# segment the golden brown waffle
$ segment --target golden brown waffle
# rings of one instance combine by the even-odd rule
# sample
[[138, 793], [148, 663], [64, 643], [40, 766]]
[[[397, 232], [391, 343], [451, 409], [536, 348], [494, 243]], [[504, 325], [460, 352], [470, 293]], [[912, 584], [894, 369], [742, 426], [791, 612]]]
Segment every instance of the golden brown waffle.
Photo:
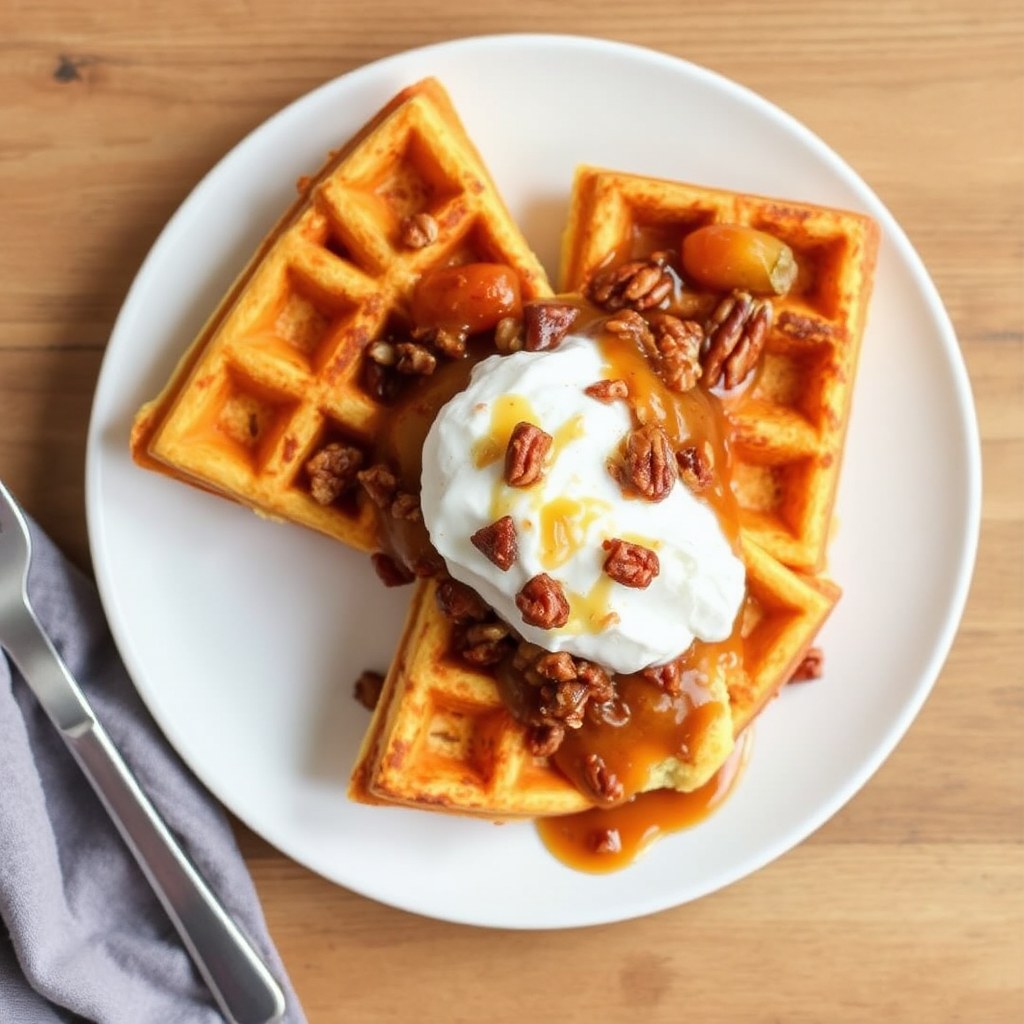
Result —
[[779, 560], [804, 572], [817, 572], [823, 567], [851, 402], [853, 384], [875, 266], [878, 234], [874, 221], [857, 213], [584, 167], [577, 171], [563, 246], [560, 289], [581, 292], [599, 272], [658, 250], [680, 250], [683, 238], [693, 230], [712, 223], [748, 225], [777, 237], [791, 247], [800, 270], [794, 285], [785, 297], [774, 297], [774, 324], [753, 383], [727, 404], [733, 457], [733, 487], [740, 504], [742, 530]]
[[[349, 797], [360, 802], [392, 804], [493, 818], [532, 817], [568, 814], [590, 807], [587, 797], [544, 759], [529, 754], [525, 727], [516, 722], [504, 704], [493, 676], [462, 662], [453, 649], [452, 625], [437, 609], [434, 582], [418, 583], [408, 621], [352, 775]], [[740, 619], [743, 661], [725, 673], [733, 733], [738, 734], [791, 676], [839, 597], [838, 588], [805, 579], [777, 562], [753, 542], [742, 543], [748, 574], [748, 598]], [[694, 749], [696, 774], [685, 788], [696, 788], [724, 759], [731, 748], [708, 736], [708, 749]]]
[[[430, 78], [400, 93], [311, 179], [300, 183], [301, 195], [260, 248], [204, 328], [159, 397], [139, 411], [131, 436], [132, 455], [139, 464], [230, 497], [267, 515], [310, 526], [366, 552], [379, 548], [374, 508], [362, 493], [324, 506], [313, 499], [303, 464], [323, 445], [335, 440], [367, 449], [387, 410], [360, 380], [365, 346], [392, 329], [406, 328], [411, 295], [421, 276], [438, 267], [473, 262], [505, 263], [517, 273], [523, 299], [550, 294], [545, 274], [509, 215], [483, 163], [466, 134], [442, 86]], [[437, 225], [437, 239], [421, 249], [403, 243], [401, 225], [407, 216], [430, 213]]]

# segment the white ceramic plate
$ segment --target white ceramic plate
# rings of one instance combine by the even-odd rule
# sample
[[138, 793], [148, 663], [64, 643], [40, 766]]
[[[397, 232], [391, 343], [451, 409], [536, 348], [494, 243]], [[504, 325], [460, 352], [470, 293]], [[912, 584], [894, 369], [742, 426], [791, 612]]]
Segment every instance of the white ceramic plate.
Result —
[[[934, 287], [903, 232], [868, 187], [820, 139], [756, 95], [698, 67], [659, 54], [613, 43], [565, 37], [509, 36], [453, 42], [389, 58], [325, 85], [271, 118], [220, 161], [171, 219], [137, 276], [115, 326], [96, 394], [88, 448], [88, 515], [95, 570], [115, 638], [142, 695], [174, 746], [225, 806], [275, 846], [323, 876], [377, 900], [428, 916], [487, 926], [545, 928], [618, 921], [684, 903], [747, 875], [800, 842], [855, 794], [895, 746], [924, 701], [952, 643], [973, 567], [979, 518], [980, 458], [971, 395], [955, 337]], [[869, 211], [882, 223], [883, 241], [845, 461], [831, 569], [846, 593], [823, 636], [828, 676], [783, 694], [759, 723], [752, 758], [741, 783], [721, 811], [699, 827], [660, 842], [630, 869], [602, 877], [573, 872], [546, 853], [530, 824], [495, 825], [348, 803], [345, 785], [368, 715], [351, 700], [351, 682], [364, 667], [386, 668], [409, 593], [383, 589], [362, 558], [309, 531], [265, 522], [244, 509], [133, 467], [126, 446], [133, 411], [158, 391], [194, 334], [294, 193], [293, 183], [403, 86], [432, 73], [444, 81], [514, 213], [553, 277], [573, 169], [580, 162]]]

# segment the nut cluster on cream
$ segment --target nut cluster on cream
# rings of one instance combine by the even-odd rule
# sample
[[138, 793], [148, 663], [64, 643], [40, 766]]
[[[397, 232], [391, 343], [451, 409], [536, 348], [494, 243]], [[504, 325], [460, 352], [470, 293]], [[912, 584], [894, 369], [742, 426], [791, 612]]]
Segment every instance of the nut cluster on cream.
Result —
[[[590, 339], [568, 335], [552, 350], [488, 357], [474, 368], [469, 385], [440, 410], [424, 442], [421, 508], [430, 539], [452, 577], [470, 586], [525, 639], [550, 651], [565, 651], [619, 673], [635, 672], [676, 658], [697, 638], [715, 642], [729, 637], [745, 594], [745, 567], [728, 542], [713, 510], [679, 482], [659, 501], [628, 499], [608, 469], [609, 459], [633, 430], [629, 408], [623, 401], [602, 401], [586, 388], [608, 376], [601, 353]], [[549, 580], [563, 601], [554, 625], [538, 625], [530, 601], [549, 601]], [[506, 454], [515, 429], [525, 423], [537, 429], [518, 438], [519, 466], [507, 471]], [[534, 473], [539, 459], [544, 472]]]

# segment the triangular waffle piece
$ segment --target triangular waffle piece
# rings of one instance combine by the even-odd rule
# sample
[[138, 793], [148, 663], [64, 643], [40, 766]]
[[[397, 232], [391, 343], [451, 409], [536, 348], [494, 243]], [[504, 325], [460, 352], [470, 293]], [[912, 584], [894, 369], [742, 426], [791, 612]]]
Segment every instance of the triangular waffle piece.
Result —
[[[562, 815], [586, 809], [592, 802], [554, 767], [529, 753], [525, 727], [515, 721], [504, 703], [493, 675], [463, 662], [453, 648], [453, 627], [437, 608], [434, 582], [419, 583], [408, 620], [354, 770], [348, 795], [357, 802], [393, 804], [497, 819]], [[748, 598], [737, 624], [742, 636], [743, 662], [725, 670], [722, 684], [727, 688], [732, 717], [724, 719], [735, 734], [741, 731], [791, 676], [838, 599], [839, 589], [810, 581], [789, 570], [750, 541], [743, 542], [743, 554], [748, 576]], [[692, 746], [695, 775], [687, 788], [696, 788], [723, 762], [732, 744], [710, 734]]]
[[[144, 466], [232, 498], [269, 516], [305, 524], [366, 552], [379, 549], [374, 508], [361, 493], [323, 504], [313, 499], [305, 464], [312, 454], [333, 440], [367, 451], [387, 409], [361, 379], [366, 345], [406, 322], [413, 290], [420, 277], [435, 268], [470, 262], [502, 263], [516, 271], [523, 299], [550, 294], [545, 274], [514, 223], [441, 85], [430, 78], [401, 92], [312, 178], [300, 183], [301, 195], [264, 242], [196, 340], [160, 396], [140, 411], [131, 434], [132, 457]], [[429, 213], [438, 232], [435, 240], [418, 249], [402, 237], [404, 220]]]
[[596, 275], [617, 265], [665, 249], [679, 251], [685, 235], [707, 224], [744, 224], [773, 235], [791, 247], [800, 271], [788, 295], [773, 298], [774, 320], [753, 384], [727, 404], [733, 457], [733, 486], [741, 507], [741, 525], [746, 533], [782, 562], [806, 572], [818, 572], [824, 563], [860, 345], [872, 284], [878, 240], [877, 226], [866, 215], [585, 167], [577, 172], [563, 245], [561, 291], [584, 291]]

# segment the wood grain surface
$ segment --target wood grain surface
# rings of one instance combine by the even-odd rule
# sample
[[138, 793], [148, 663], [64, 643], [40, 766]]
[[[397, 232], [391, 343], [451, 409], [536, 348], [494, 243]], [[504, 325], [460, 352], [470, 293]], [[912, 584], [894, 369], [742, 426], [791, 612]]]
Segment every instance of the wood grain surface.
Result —
[[[83, 487], [85, 440], [91, 400], [107, 337], [130, 282], [162, 226], [198, 179], [240, 138], [280, 107], [327, 80], [382, 56], [436, 40], [506, 31], [574, 32], [644, 44], [707, 66], [757, 91], [804, 122], [854, 165], [902, 223], [939, 288], [956, 327], [976, 397], [985, 460], [983, 526], [976, 572], [961, 630], [933, 694], [896, 753], [854, 800], [801, 846], [748, 879], [689, 906], [615, 926], [538, 934], [478, 930], [425, 920], [378, 905], [321, 880], [239, 826], [238, 836], [264, 902], [269, 924], [312, 1024], [410, 1021], [763, 1022], [1014, 1022], [1024, 1020], [1024, 675], [1024, 11], [1018, 0], [834, 0], [520, 3], [498, 6], [466, 0], [160, 2], [151, 0], [5, 0], [0, 6], [0, 475], [75, 561], [88, 566]], [[914, 460], [895, 437], [892, 458]]]

